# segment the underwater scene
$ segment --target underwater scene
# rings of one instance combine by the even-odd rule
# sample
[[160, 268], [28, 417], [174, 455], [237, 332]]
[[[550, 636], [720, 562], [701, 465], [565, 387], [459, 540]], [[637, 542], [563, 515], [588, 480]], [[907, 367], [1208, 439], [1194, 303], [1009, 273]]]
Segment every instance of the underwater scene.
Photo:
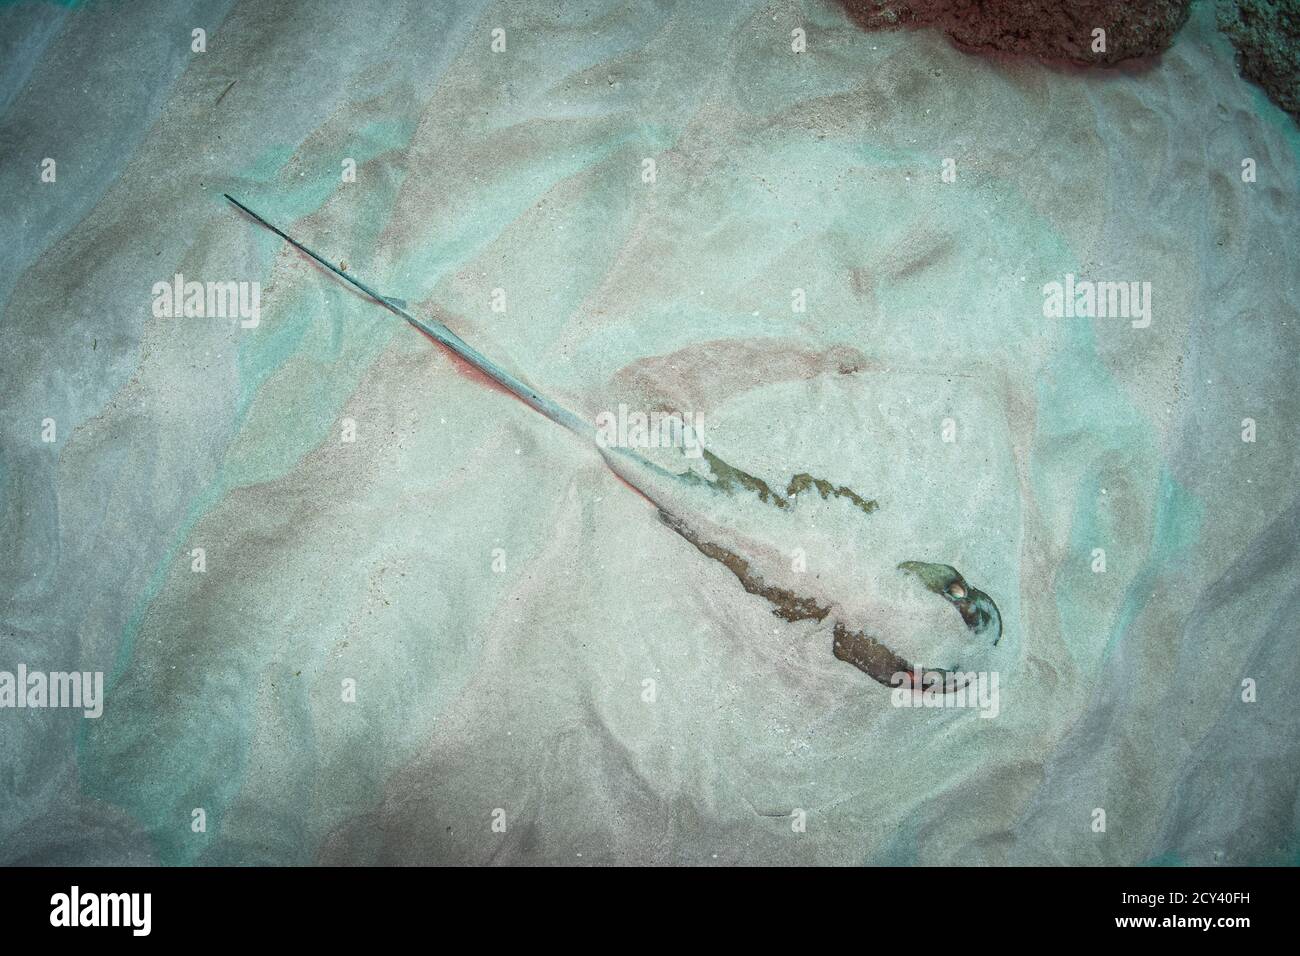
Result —
[[1300, 850], [1300, 632], [1290, 610], [1300, 582], [1300, 152], [1297, 3], [988, 3], [803, 0], [664, 2], [35, 2], [0, 5], [0, 730], [0, 862], [7, 866], [564, 865], [1296, 865]]

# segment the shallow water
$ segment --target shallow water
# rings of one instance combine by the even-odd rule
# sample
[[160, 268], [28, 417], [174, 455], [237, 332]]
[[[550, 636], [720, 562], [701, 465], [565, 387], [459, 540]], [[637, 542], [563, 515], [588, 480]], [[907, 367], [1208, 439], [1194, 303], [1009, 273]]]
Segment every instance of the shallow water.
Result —
[[[311, 15], [290, 3], [5, 6], [0, 35], [20, 38], [0, 85], [4, 233], [18, 239], [0, 265], [4, 376], [0, 668], [104, 670], [110, 683], [103, 717], [0, 709], [0, 861], [356, 862], [1295, 863], [1299, 729], [1288, 698], [1299, 668], [1290, 616], [1297, 561], [1297, 130], [1234, 71], [1231, 48], [1200, 9], [1158, 64], [1095, 73], [973, 58], [930, 33], [864, 34], [833, 4], [554, 5], [393, 3], [358, 31], [355, 2]], [[787, 622], [669, 529], [585, 447], [227, 208], [232, 194], [587, 417], [625, 403], [704, 415], [708, 448], [776, 488], [804, 470], [879, 501], [881, 511], [851, 523], [833, 508], [800, 533], [812, 576], [868, 584], [901, 558], [952, 564], [997, 600], [1007, 630], [988, 666], [1000, 674], [1000, 712], [895, 707], [890, 692], [832, 655], [830, 632], [816, 621]], [[1152, 320], [1043, 318], [1043, 286], [1066, 276], [1152, 282]], [[261, 322], [153, 316], [150, 289], [175, 276], [261, 282]], [[190, 53], [193, 27], [208, 29], [208, 52]], [[807, 30], [809, 52], [790, 53], [792, 28]], [[1240, 181], [1242, 157], [1258, 161], [1258, 182]], [[44, 156], [58, 160], [56, 183], [38, 178]]]

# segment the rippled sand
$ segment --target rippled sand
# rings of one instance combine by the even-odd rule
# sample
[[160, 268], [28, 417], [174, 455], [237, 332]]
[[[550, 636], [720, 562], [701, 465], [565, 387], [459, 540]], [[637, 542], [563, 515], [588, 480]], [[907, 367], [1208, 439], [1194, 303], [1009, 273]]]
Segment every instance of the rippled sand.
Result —
[[[383, 3], [384, 13], [249, 0], [239, 4], [27, 5], [0, 10], [0, 190], [8, 249], [0, 260], [2, 668], [105, 670], [110, 684], [103, 717], [0, 709], [0, 862], [1295, 863], [1299, 857], [1296, 586], [1300, 137], [1291, 121], [1234, 72], [1231, 47], [1200, 7], [1161, 61], [1094, 73], [963, 55], [932, 32], [863, 34], [834, 3], [647, 6]], [[953, 564], [998, 601], [1006, 631], [989, 665], [1000, 674], [1000, 713], [892, 707], [890, 692], [834, 657], [825, 625], [786, 622], [663, 524], [591, 451], [232, 211], [227, 190], [423, 315], [438, 315], [485, 352], [586, 416], [623, 402], [704, 414], [708, 447], [775, 486], [806, 470], [881, 502], [821, 570], [869, 586], [883, 555]], [[151, 287], [174, 277], [261, 282], [261, 322], [153, 317]], [[1151, 282], [1152, 321], [1043, 317], [1043, 285], [1066, 277]], [[839, 528], [808, 526], [808, 548], [842, 541]], [[207, 29], [207, 52], [190, 53], [192, 28]], [[42, 158], [57, 159], [57, 182], [40, 182]], [[790, 52], [793, 28], [807, 31], [808, 52]]]

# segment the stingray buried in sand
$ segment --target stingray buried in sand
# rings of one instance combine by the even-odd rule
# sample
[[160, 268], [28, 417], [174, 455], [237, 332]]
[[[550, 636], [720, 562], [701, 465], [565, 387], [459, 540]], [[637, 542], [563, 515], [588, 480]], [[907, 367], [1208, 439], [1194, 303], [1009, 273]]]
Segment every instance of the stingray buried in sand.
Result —
[[[850, 515], [870, 522], [881, 504], [806, 472], [794, 474], [781, 492], [689, 440], [658, 442], [652, 451], [607, 446], [590, 423], [547, 398], [473, 348], [443, 324], [417, 318], [406, 310], [401, 300], [381, 295], [227, 195], [232, 204], [359, 290], [465, 360], [527, 404], [596, 447], [612, 471], [658, 509], [662, 521], [706, 557], [726, 567], [748, 592], [769, 601], [774, 615], [788, 622], [813, 621], [830, 627], [833, 654], [883, 684], [893, 686], [923, 685], [955, 691], [968, 681], [975, 666], [1002, 636], [1001, 616], [994, 601], [950, 565], [877, 555], [870, 549], [850, 563], [842, 560], [844, 539], [833, 532]], [[822, 552], [824, 573], [808, 574], [786, 556], [792, 540], [808, 542]]]

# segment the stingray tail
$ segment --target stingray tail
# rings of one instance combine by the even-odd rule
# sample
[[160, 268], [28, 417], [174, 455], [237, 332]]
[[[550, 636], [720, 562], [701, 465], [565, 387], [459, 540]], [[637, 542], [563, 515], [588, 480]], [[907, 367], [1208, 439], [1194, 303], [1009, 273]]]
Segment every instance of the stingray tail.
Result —
[[543, 395], [475, 349], [442, 323], [418, 318], [408, 311], [403, 300], [382, 295], [366, 284], [333, 264], [228, 194], [223, 194], [224, 198], [257, 222], [380, 305], [397, 315], [462, 358], [540, 413], [578, 435], [591, 439], [594, 427], [574, 413]]

